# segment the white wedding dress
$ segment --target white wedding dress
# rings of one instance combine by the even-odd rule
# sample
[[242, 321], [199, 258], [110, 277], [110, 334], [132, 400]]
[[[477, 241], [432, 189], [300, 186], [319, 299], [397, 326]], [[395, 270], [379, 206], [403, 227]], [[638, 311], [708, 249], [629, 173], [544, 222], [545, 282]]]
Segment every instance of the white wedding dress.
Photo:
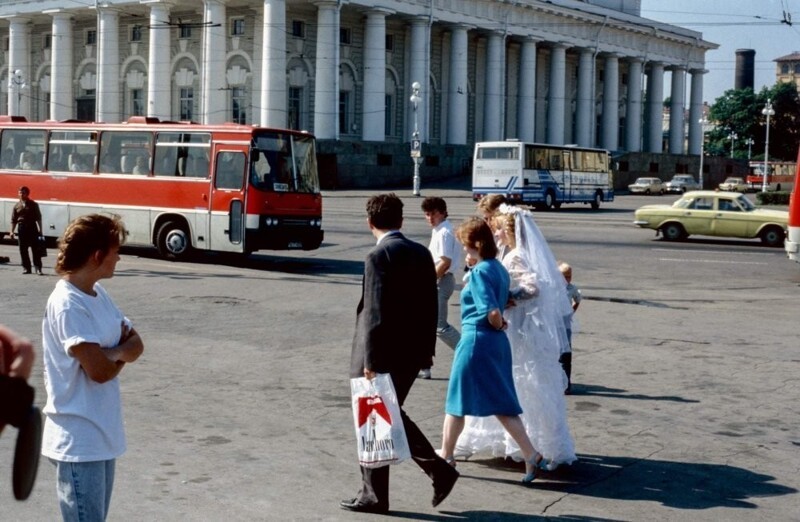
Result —
[[[515, 214], [516, 241], [517, 247], [506, 254], [502, 260], [512, 279], [511, 294], [517, 304], [503, 312], [508, 324], [507, 332], [512, 350], [513, 375], [519, 402], [523, 410], [522, 421], [536, 450], [544, 456], [551, 470], [561, 464], [569, 464], [577, 460], [567, 420], [564, 392], [567, 384], [567, 378], [558, 360], [562, 348], [567, 341], [564, 319], [573, 312], [566, 294], [565, 281], [557, 266], [554, 256], [528, 210], [502, 205], [499, 211]], [[479, 454], [523, 460], [521, 450], [494, 417], [468, 417], [463, 431], [456, 444], [455, 455], [461, 457]]]

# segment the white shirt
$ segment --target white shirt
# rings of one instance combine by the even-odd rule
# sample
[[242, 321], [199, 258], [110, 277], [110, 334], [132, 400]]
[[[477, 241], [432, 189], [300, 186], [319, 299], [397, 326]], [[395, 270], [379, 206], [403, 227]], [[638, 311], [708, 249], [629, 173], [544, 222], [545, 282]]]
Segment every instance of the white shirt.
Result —
[[95, 283], [96, 296], [88, 295], [62, 278], [56, 285], [48, 300], [42, 326], [45, 387], [47, 392], [47, 401], [43, 411], [46, 416], [43, 434], [42, 455], [62, 462], [89, 462], [112, 459], [121, 455], [126, 449], [118, 377], [102, 384], [91, 380], [71, 351], [72, 347], [84, 343], [96, 343], [103, 347], [114, 347], [119, 343], [122, 321], [131, 326], [130, 322], [118, 309], [101, 285]]
[[451, 263], [446, 273], [456, 274], [460, 274], [461, 270], [461, 263], [463, 255], [461, 247], [453, 232], [452, 226], [448, 220], [445, 219], [432, 229], [431, 240], [428, 248], [431, 253], [435, 263], [442, 257], [446, 257], [450, 259]]

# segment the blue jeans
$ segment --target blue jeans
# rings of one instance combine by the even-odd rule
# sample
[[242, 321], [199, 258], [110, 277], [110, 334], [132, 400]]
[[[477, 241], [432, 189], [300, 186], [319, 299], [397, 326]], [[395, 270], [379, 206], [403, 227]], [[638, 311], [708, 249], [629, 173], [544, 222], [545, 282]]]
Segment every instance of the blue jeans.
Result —
[[90, 462], [64, 462], [50, 459], [57, 469], [57, 493], [63, 520], [67, 522], [93, 522], [106, 520], [109, 509], [114, 480], [115, 468], [115, 459]]

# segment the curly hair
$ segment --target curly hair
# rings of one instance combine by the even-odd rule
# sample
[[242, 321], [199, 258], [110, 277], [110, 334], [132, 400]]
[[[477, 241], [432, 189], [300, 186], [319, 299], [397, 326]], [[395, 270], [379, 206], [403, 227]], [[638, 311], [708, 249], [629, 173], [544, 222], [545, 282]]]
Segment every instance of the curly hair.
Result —
[[512, 248], [516, 246], [516, 219], [514, 215], [510, 214], [499, 213], [494, 215], [491, 221], [491, 226], [493, 230], [504, 230], [510, 247]]
[[369, 198], [366, 204], [366, 210], [369, 221], [375, 228], [382, 230], [396, 230], [401, 228], [403, 219], [403, 202], [393, 193], [376, 195]]
[[488, 224], [482, 219], [478, 217], [473, 217], [466, 220], [460, 224], [455, 233], [456, 237], [465, 247], [476, 249], [482, 259], [491, 259], [497, 256], [497, 248], [492, 231]]
[[92, 214], [78, 217], [69, 223], [58, 243], [58, 250], [55, 267], [55, 271], [60, 274], [67, 274], [72, 273], [84, 266], [95, 252], [101, 252], [101, 259], [105, 258], [111, 249], [124, 244], [127, 233], [124, 225], [119, 216], [115, 215], [108, 216], [99, 214]]
[[499, 207], [506, 202], [506, 197], [501, 194], [489, 194], [484, 196], [479, 200], [477, 208], [480, 213], [492, 215], [496, 213]]

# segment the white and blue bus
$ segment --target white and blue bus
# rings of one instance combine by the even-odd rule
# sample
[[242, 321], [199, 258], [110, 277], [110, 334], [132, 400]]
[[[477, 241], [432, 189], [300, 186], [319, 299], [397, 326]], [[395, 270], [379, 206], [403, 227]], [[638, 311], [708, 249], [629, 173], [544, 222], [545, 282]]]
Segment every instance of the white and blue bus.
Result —
[[613, 183], [609, 152], [603, 149], [598, 149], [519, 142], [515, 140], [490, 142], [479, 142], [475, 144], [472, 185], [473, 199], [477, 200], [488, 194], [502, 194], [511, 202], [547, 209], [560, 208], [562, 203], [587, 203], [597, 210], [602, 202], [609, 202], [614, 200]]

